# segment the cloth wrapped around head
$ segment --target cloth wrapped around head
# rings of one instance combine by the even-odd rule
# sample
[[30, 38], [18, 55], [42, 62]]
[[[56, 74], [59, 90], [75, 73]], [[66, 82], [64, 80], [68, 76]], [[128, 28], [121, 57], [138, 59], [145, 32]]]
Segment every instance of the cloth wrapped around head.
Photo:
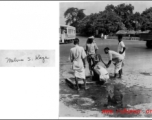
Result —
[[93, 36], [88, 37], [94, 39], [94, 36]]
[[94, 37], [95, 36], [91, 36], [89, 37], [88, 38], [88, 39], [92, 39], [93, 41], [94, 42], [95, 42]]

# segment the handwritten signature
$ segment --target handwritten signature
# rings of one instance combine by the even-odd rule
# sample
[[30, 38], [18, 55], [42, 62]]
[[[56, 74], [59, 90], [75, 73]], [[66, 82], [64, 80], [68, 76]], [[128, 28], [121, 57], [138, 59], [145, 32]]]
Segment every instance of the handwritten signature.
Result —
[[30, 61], [36, 60], [34, 61], [42, 60], [42, 61], [44, 64], [46, 60], [50, 58], [46, 56], [36, 55], [34, 58], [34, 60], [32, 57], [28, 57], [24, 59], [20, 59], [15, 57], [16, 58], [11, 59], [13, 58], [8, 58], [7, 56], [6, 61], [7, 63], [20, 62], [27, 61], [25, 60]]

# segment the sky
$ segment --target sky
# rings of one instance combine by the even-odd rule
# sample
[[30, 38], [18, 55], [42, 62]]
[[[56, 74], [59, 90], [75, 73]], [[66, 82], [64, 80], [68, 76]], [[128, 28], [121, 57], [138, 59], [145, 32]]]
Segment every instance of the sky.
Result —
[[85, 9], [84, 12], [87, 16], [88, 15], [92, 13], [98, 13], [99, 11], [103, 11], [108, 4], [113, 4], [115, 6], [122, 3], [128, 4], [132, 4], [134, 7], [134, 12], [140, 12], [140, 13], [146, 9], [147, 8], [152, 7], [152, 1], [105, 1], [95, 2], [91, 1], [93, 2], [89, 1], [91, 2], [61, 2], [60, 5], [60, 26], [61, 24], [64, 25], [65, 23], [64, 13], [68, 8], [73, 7], [75, 7], [81, 9]]

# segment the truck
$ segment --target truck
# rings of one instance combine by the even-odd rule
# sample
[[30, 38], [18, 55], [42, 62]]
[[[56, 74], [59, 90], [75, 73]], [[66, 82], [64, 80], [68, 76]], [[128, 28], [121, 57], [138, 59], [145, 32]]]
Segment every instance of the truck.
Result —
[[139, 34], [140, 40], [146, 41], [146, 47], [148, 48], [152, 48], [152, 31], [151, 30], [147, 30], [147, 31], [142, 32]]
[[59, 40], [60, 38], [59, 42], [62, 43], [71, 43], [76, 37], [76, 28], [72, 26], [66, 25], [60, 25], [60, 36]]

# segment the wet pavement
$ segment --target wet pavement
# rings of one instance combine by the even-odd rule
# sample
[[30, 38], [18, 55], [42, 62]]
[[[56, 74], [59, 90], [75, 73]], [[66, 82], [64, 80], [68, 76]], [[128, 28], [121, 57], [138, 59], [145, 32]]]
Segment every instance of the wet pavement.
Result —
[[[78, 92], [74, 89], [70, 88], [66, 83], [63, 83], [59, 85], [61, 90], [60, 93], [61, 93], [60, 100], [64, 101], [65, 104], [69, 106], [71, 106], [77, 109], [83, 110], [87, 110], [87, 109], [100, 112], [104, 109], [108, 109], [105, 107], [104, 108], [104, 104], [106, 104], [108, 99], [107, 98], [108, 95], [105, 87], [101, 85], [89, 85], [89, 89], [84, 91], [82, 86], [82, 90]], [[132, 106], [137, 105], [143, 103], [151, 103], [152, 99], [152, 89], [136, 86], [126, 87], [125, 85], [119, 83], [113, 85], [116, 86], [120, 89], [121, 89], [123, 96], [123, 108], [121, 109], [125, 108], [127, 109], [129, 104], [130, 105]], [[131, 115], [125, 114], [120, 114], [118, 115], [117, 113], [109, 116], [114, 117], [127, 117], [138, 116], [135, 114], [129, 114]], [[82, 99], [83, 97], [83, 101]], [[115, 108], [114, 110], [116, 110]]]
[[[152, 83], [151, 78], [152, 72], [152, 65], [149, 63], [152, 58], [152, 50], [145, 49], [145, 45], [143, 41], [124, 41], [128, 49], [126, 53], [125, 65], [124, 70], [123, 77], [122, 79], [110, 80], [109, 81], [107, 85], [110, 84], [120, 89], [123, 95], [123, 107], [122, 109], [126, 108], [127, 109], [135, 109], [139, 108], [144, 110], [143, 111], [147, 110], [149, 108], [144, 107], [144, 103], [146, 107], [151, 105], [147, 105], [152, 103]], [[73, 77], [73, 73], [71, 70], [71, 66], [69, 61], [67, 61], [69, 50], [72, 46], [72, 44], [67, 44], [69, 45], [64, 45], [60, 47], [60, 57], [61, 55], [60, 62], [60, 102], [64, 103], [66, 107], [67, 106], [73, 108], [79, 111], [83, 114], [84, 111], [84, 113], [88, 110], [93, 111], [97, 111], [102, 114], [101, 110], [107, 109], [104, 105], [106, 104], [108, 100], [107, 98], [108, 94], [106, 90], [106, 86], [100, 85], [98, 84], [88, 85], [89, 89], [85, 90], [83, 90], [83, 84], [80, 92], [78, 92], [73, 88], [66, 84], [65, 79], [67, 77]], [[100, 50], [99, 51], [101, 54], [105, 62], [107, 58], [103, 52], [102, 50], [106, 45], [111, 46], [111, 48], [116, 49], [117, 43], [117, 41], [108, 40], [106, 41], [101, 41], [97, 39], [98, 46]], [[152, 117], [152, 114], [140, 113], [142, 114], [121, 114], [115, 113], [113, 114], [109, 114], [105, 116], [112, 117], [142, 117], [140, 116], [147, 117]], [[113, 66], [111, 66], [108, 70], [111, 75], [113, 72]], [[82, 41], [81, 44], [84, 45], [85, 41]], [[115, 111], [117, 109], [115, 108], [110, 108]], [[101, 42], [100, 44], [98, 43]], [[78, 116], [73, 116], [76, 117]]]

